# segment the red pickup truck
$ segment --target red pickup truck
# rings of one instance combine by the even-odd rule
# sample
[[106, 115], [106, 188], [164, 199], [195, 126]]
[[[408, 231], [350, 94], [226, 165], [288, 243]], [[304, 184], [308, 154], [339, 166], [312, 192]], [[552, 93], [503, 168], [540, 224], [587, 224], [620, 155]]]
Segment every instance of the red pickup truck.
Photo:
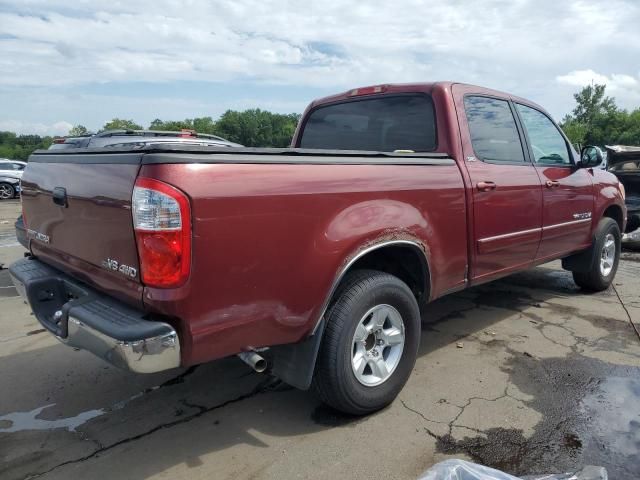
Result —
[[608, 288], [616, 272], [626, 218], [623, 187], [614, 175], [591, 167], [600, 161], [589, 148], [579, 157], [544, 109], [525, 99], [475, 86], [444, 82], [428, 84], [386, 85], [360, 88], [312, 102], [302, 117], [290, 149], [220, 148], [184, 145], [38, 151], [31, 157], [22, 180], [22, 202], [29, 256], [10, 266], [12, 278], [43, 326], [67, 345], [87, 350], [116, 365], [137, 372], [152, 372], [197, 364], [236, 354], [259, 371], [269, 367], [273, 374], [298, 388], [314, 387], [323, 401], [345, 412], [365, 415], [392, 402], [411, 374], [420, 340], [420, 311], [427, 301], [561, 257], [579, 285], [592, 291]]

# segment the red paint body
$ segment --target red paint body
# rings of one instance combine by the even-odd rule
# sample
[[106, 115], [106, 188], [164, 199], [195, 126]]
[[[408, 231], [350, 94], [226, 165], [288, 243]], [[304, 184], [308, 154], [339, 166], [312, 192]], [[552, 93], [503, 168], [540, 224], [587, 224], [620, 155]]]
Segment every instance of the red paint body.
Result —
[[[530, 102], [478, 87], [446, 83], [387, 86], [380, 95], [402, 92], [420, 92], [432, 95], [437, 119], [438, 152], [447, 153], [456, 163], [449, 165], [377, 165], [209, 163], [174, 163], [129, 165], [31, 163], [23, 177], [26, 227], [51, 236], [51, 244], [31, 241], [31, 252], [106, 293], [168, 319], [179, 330], [184, 365], [196, 364], [254, 348], [301, 341], [311, 333], [321, 317], [324, 305], [345, 264], [365, 247], [393, 238], [410, 239], [423, 246], [430, 273], [430, 299], [587, 248], [599, 219], [608, 207], [619, 208], [624, 219], [624, 204], [616, 177], [604, 171], [566, 167], [490, 164], [475, 160], [462, 103], [465, 94], [473, 93], [514, 100], [541, 109]], [[119, 273], [101, 269], [101, 261], [110, 256], [134, 268], [139, 267], [131, 219], [131, 193], [136, 176], [150, 177], [177, 187], [189, 197], [192, 217], [192, 258], [190, 278], [181, 288], [169, 289], [143, 287], [139, 278], [126, 280]], [[61, 185], [68, 189], [69, 209], [61, 210], [50, 202], [50, 190]], [[349, 92], [311, 103], [292, 141], [296, 147], [307, 114], [317, 106], [349, 99]], [[575, 212], [592, 214], [590, 220], [573, 224]], [[495, 182], [495, 190], [479, 191], [478, 182]], [[548, 179], [560, 182], [553, 190], [545, 186]]]

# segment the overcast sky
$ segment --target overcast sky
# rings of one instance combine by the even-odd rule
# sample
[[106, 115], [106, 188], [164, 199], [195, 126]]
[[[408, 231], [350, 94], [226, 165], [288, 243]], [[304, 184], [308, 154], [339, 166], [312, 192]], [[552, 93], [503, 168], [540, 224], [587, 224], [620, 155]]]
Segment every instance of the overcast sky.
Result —
[[113, 117], [130, 118], [146, 125], [155, 118], [170, 119], [209, 115], [215, 118], [227, 109], [262, 108], [280, 112], [301, 112], [311, 99], [358, 86], [383, 83], [446, 80], [462, 81], [505, 90], [541, 103], [558, 119], [573, 108], [572, 93], [592, 81], [608, 84], [608, 91], [623, 108], [640, 107], [640, 0], [511, 0], [441, 1], [388, 0], [383, 2], [230, 0], [226, 1], [150, 0], [146, 1], [86, 0], [0, 0], [0, 130], [45, 134], [64, 134], [71, 125], [79, 123], [96, 130]]

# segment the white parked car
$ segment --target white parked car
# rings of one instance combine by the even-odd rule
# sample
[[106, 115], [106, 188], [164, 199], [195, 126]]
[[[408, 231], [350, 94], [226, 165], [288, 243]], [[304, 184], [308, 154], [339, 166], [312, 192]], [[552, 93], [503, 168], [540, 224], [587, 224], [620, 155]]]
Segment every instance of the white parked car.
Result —
[[20, 193], [20, 179], [22, 176], [26, 163], [21, 161], [5, 159], [0, 159], [0, 200], [15, 198]]
[[10, 175], [14, 176], [21, 177], [25, 167], [26, 167], [27, 163], [22, 161], [5, 159], [0, 159], [0, 176], [5, 175]]

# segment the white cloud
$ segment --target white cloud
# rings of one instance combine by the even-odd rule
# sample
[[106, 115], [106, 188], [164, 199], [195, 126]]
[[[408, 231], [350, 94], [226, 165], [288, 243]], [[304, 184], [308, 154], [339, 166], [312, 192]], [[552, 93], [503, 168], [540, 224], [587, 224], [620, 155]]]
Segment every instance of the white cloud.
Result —
[[66, 135], [73, 126], [71, 123], [64, 121], [59, 121], [52, 124], [37, 123], [31, 122], [26, 122], [10, 119], [6, 120], [0, 119], [0, 131], [11, 131], [20, 134], [34, 134], [46, 136], [61, 136]]
[[[62, 0], [26, 0], [0, 11], [0, 89], [36, 88], [58, 89], [116, 82], [152, 82], [170, 85], [174, 81], [225, 82], [246, 81], [257, 85], [274, 84], [340, 90], [366, 84], [449, 79], [483, 84], [534, 99], [558, 115], [571, 108], [571, 91], [566, 86], [579, 86], [591, 73], [607, 79], [612, 88], [633, 88], [638, 78], [628, 75], [630, 66], [636, 67], [640, 52], [640, 31], [635, 24], [640, 16], [640, 3], [635, 0], [525, 0], [443, 1], [399, 0], [394, 2], [356, 3], [337, 0], [318, 2], [291, 2], [287, 0], [241, 0], [176, 2], [171, 0], [145, 0], [125, 2], [106, 0], [82, 1], [71, 4]], [[71, 97], [68, 101], [79, 110], [90, 107]], [[634, 102], [634, 97], [621, 95], [622, 102]], [[592, 70], [623, 73], [606, 76]], [[274, 103], [286, 102], [288, 98], [273, 98]], [[17, 114], [0, 110], [0, 117]]]
[[558, 83], [577, 87], [583, 87], [592, 84], [605, 84], [607, 87], [607, 94], [615, 97], [623, 106], [634, 105], [637, 109], [640, 98], [640, 74], [637, 78], [626, 74], [618, 74], [614, 73], [609, 75], [598, 73], [590, 69], [585, 70], [575, 70], [565, 75], [561, 75], [556, 78]]
[[640, 88], [640, 83], [639, 79], [625, 74], [612, 74], [608, 76], [598, 73], [590, 69], [586, 70], [577, 70], [557, 77], [558, 82], [574, 86], [583, 87], [592, 84], [606, 84], [610, 91], [627, 88]]
[[563, 84], [582, 87], [592, 84], [605, 84], [609, 83], [609, 78], [590, 69], [586, 70], [579, 70], [573, 71], [565, 75], [558, 76], [557, 81]]

